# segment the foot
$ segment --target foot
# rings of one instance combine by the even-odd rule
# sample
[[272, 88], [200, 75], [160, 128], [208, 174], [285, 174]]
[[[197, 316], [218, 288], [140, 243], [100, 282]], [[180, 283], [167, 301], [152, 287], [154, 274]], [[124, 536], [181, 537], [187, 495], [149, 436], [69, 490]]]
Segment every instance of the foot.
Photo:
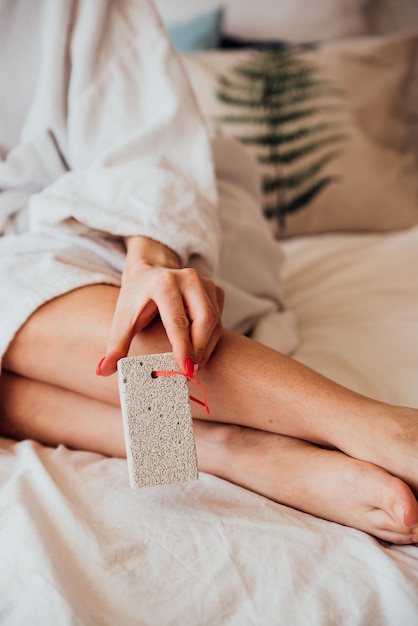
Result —
[[211, 423], [195, 420], [195, 435], [200, 469], [235, 483], [280, 503], [325, 519], [358, 529], [383, 540], [398, 544], [418, 543], [418, 504], [410, 488], [402, 481], [376, 465], [349, 457], [338, 451], [325, 449], [301, 440], [240, 427]]
[[349, 426], [345, 432], [343, 427], [342, 436], [336, 439], [337, 447], [351, 457], [372, 463], [386, 470], [391, 474], [399, 478], [409, 485], [413, 492], [418, 496], [418, 410], [377, 403], [371, 412], [364, 416], [357, 423], [357, 427]]

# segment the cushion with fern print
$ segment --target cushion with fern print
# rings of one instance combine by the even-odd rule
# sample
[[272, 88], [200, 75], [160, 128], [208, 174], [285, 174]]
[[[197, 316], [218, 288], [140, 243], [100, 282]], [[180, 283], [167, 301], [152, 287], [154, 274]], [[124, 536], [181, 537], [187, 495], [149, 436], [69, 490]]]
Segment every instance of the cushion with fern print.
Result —
[[213, 134], [232, 135], [242, 142], [258, 164], [263, 195], [263, 209], [278, 236], [285, 236], [336, 231], [393, 230], [407, 227], [418, 222], [418, 170], [415, 153], [409, 144], [408, 127], [404, 104], [411, 81], [411, 69], [417, 54], [418, 38], [414, 35], [350, 38], [313, 45], [285, 46], [270, 50], [229, 50], [183, 56], [183, 61], [200, 105]]

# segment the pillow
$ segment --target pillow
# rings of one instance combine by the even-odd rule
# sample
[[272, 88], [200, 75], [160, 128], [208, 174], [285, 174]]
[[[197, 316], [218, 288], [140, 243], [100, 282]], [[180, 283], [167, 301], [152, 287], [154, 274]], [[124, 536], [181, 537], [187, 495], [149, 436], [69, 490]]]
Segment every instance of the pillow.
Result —
[[262, 184], [264, 210], [278, 236], [338, 231], [392, 230], [408, 227], [418, 220], [418, 171], [415, 154], [408, 142], [408, 128], [403, 105], [410, 80], [410, 70], [417, 52], [417, 36], [405, 36], [352, 38], [315, 45], [285, 47], [277, 50], [218, 51], [183, 56], [183, 61], [203, 113], [213, 134], [231, 135], [240, 140], [258, 163]]
[[[366, 20], [365, 13], [369, 0], [299, 0], [221, 0], [224, 9], [223, 30], [225, 34], [246, 39], [267, 40], [285, 39], [294, 42], [318, 40], [364, 33], [366, 28]], [[219, 5], [219, 0], [153, 0], [165, 24], [169, 25], [178, 21], [183, 21]]]
[[171, 40], [175, 48], [181, 52], [186, 52], [211, 49], [219, 47], [221, 38], [221, 28], [222, 10], [220, 6], [210, 10], [184, 21], [177, 22], [167, 25], [166, 29]]
[[[418, 31], [418, 2], [415, 0], [375, 0], [369, 4], [366, 14], [369, 29], [372, 34], [383, 35], [398, 32], [405, 32], [413, 28]], [[410, 122], [410, 132], [411, 142], [414, 146], [418, 155], [418, 55], [417, 57], [414, 70], [413, 86], [406, 104], [408, 115]]]

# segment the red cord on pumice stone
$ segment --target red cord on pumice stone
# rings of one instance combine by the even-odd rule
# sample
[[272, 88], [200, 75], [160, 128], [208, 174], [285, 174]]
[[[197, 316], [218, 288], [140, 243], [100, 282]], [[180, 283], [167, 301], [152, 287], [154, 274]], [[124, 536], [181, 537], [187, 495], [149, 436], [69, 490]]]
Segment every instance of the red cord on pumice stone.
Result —
[[200, 405], [204, 407], [207, 415], [211, 414], [209, 408], [207, 401], [207, 394], [204, 385], [193, 377], [188, 376], [182, 372], [174, 371], [165, 371], [157, 370], [152, 372], [152, 376], [155, 378], [161, 376], [178, 375], [183, 376], [189, 381], [194, 383], [198, 385], [202, 388], [203, 394], [203, 401], [200, 400], [191, 395], [189, 396], [191, 400]]

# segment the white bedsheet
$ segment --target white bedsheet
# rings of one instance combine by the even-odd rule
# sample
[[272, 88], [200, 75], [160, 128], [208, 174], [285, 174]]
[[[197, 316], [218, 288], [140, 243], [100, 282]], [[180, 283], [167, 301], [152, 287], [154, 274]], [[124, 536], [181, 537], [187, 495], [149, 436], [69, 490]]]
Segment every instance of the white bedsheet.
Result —
[[[347, 626], [416, 626], [418, 622], [418, 546], [397, 547], [381, 542], [361, 532], [302, 514], [204, 473], [197, 482], [135, 491], [129, 488], [126, 462], [94, 454], [45, 447], [29, 441], [14, 443], [5, 439], [0, 440], [0, 622], [1, 626], [128, 625], [155, 626]], [[297, 314], [300, 343], [295, 357], [352, 388], [395, 403], [418, 404], [418, 227], [409, 231], [384, 235], [325, 235], [285, 243], [284, 277], [287, 306]]]
[[287, 263], [284, 269], [284, 280], [287, 290], [287, 307], [296, 312], [299, 321], [300, 345], [294, 357], [339, 382], [357, 391], [391, 403], [418, 406], [418, 227], [396, 233], [351, 235], [326, 235], [297, 240], [287, 243]]

